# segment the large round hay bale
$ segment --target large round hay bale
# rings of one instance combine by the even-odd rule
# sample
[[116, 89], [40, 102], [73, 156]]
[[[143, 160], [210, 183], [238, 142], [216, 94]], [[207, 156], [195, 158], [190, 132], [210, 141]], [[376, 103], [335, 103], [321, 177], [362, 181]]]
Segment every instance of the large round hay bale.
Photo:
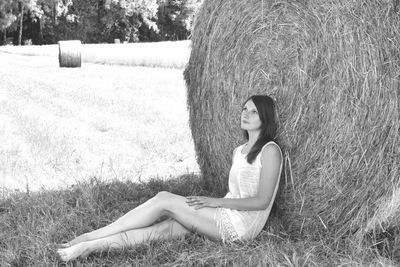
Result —
[[188, 91], [188, 106], [190, 114], [190, 123], [199, 165], [208, 184], [219, 191], [225, 190], [232, 152], [235, 146], [245, 141], [239, 135], [240, 106], [248, 96], [256, 93], [269, 94], [276, 98], [280, 116], [280, 140], [285, 153], [285, 184], [278, 202], [284, 213], [281, 219], [285, 222], [286, 230], [293, 235], [325, 236], [335, 243], [345, 240], [362, 240], [367, 232], [385, 230], [397, 220], [400, 203], [400, 185], [399, 181], [400, 151], [399, 125], [400, 95], [399, 75], [400, 71], [400, 16], [393, 4], [397, 1], [381, 0], [316, 0], [312, 1], [296, 0], [268, 0], [260, 1], [222, 0], [205, 0], [196, 18], [192, 35], [192, 49], [189, 63], [184, 73]]
[[60, 41], [58, 42], [59, 46], [59, 66], [62, 67], [81, 67], [81, 41], [77, 40], [69, 40], [67, 41]]

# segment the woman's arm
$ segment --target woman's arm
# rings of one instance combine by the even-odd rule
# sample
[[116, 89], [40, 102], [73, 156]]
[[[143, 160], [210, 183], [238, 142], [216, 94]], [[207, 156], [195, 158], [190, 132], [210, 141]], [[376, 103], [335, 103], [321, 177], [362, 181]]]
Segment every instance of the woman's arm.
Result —
[[214, 198], [195, 196], [187, 197], [187, 202], [189, 206], [193, 206], [197, 209], [205, 207], [221, 207], [240, 210], [262, 210], [267, 208], [272, 199], [276, 184], [279, 180], [280, 173], [281, 155], [278, 147], [274, 145], [268, 145], [262, 150], [261, 161], [262, 167], [260, 176], [259, 189], [258, 193], [256, 196], [249, 198], [236, 199], [228, 198]]

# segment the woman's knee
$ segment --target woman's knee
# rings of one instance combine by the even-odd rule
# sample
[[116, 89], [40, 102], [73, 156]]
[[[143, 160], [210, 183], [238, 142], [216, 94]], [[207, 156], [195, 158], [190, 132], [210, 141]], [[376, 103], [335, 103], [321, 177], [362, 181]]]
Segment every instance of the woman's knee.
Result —
[[161, 191], [157, 193], [154, 197], [155, 200], [159, 202], [163, 203], [171, 201], [173, 194], [169, 192], [165, 191]]
[[160, 191], [154, 198], [155, 200], [158, 204], [163, 210], [164, 215], [171, 216], [173, 213], [174, 209], [178, 207], [182, 199], [181, 197], [169, 192], [165, 191]]
[[166, 191], [160, 191], [155, 195], [153, 199], [159, 206], [164, 207], [165, 207], [171, 202], [172, 198], [173, 198], [171, 193]]

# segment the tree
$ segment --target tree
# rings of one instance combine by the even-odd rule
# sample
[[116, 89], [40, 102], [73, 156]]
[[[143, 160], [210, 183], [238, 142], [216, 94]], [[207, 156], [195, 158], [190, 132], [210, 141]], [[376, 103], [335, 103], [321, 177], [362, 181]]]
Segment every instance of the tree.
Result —
[[17, 18], [14, 11], [15, 4], [14, 1], [10, 0], [0, 0], [0, 29], [2, 30], [3, 34], [3, 41], [4, 45], [6, 43], [7, 33], [7, 29], [13, 25]]
[[163, 39], [170, 40], [178, 40], [187, 39], [189, 36], [191, 31], [192, 23], [194, 16], [202, 1], [200, 0], [159, 0], [160, 7], [158, 11], [158, 26], [160, 30]]
[[58, 19], [59, 17], [67, 14], [69, 7], [73, 4], [72, 0], [36, 0], [36, 4], [32, 10], [32, 14], [37, 20], [39, 24], [39, 42], [41, 45], [44, 41], [44, 31], [46, 31], [47, 35], [50, 36], [45, 39], [52, 39], [47, 41], [51, 43], [55, 43], [55, 29], [58, 23]]
[[191, 24], [194, 14], [201, 2], [200, 0], [0, 0], [0, 29], [3, 33], [4, 43], [8, 32], [12, 32], [20, 45], [23, 38], [31, 38], [34, 44], [54, 43], [62, 39], [79, 39], [86, 43], [111, 42], [116, 38], [130, 42], [164, 40], [174, 40], [187, 39], [190, 34]]
[[0, 0], [0, 16], [1, 20], [0, 24], [5, 35], [8, 28], [18, 29], [18, 45], [21, 45], [24, 25], [24, 19], [26, 15], [31, 13], [32, 10], [36, 9], [37, 0], [19, 0], [15, 1], [11, 0]]
[[26, 14], [36, 6], [36, 1], [38, 0], [18, 0], [18, 2], [14, 4], [16, 4], [18, 5], [19, 15], [19, 30], [18, 45], [21, 45], [22, 41], [23, 26], [24, 16]]
[[0, 28], [3, 33], [3, 42], [5, 45], [7, 36], [6, 32], [7, 28], [11, 26], [12, 24], [16, 19], [15, 15], [12, 14], [11, 7], [12, 1], [10, 0], [0, 0]]
[[139, 41], [139, 29], [143, 24], [157, 32], [158, 30], [155, 20], [157, 13], [158, 5], [156, 0], [106, 0], [105, 5], [107, 12], [103, 19], [105, 33], [110, 36], [117, 37], [126, 41], [131, 41], [135, 42]]
[[[147, 25], [157, 31], [157, 26], [155, 22], [158, 6], [156, 0], [90, 0], [86, 1], [80, 0], [74, 0], [65, 18], [62, 15], [59, 20], [64, 22], [58, 28], [58, 32], [62, 32], [70, 37], [74, 34], [84, 42], [90, 43], [101, 42], [111, 42], [116, 38], [131, 42], [139, 41], [139, 33], [138, 29], [143, 25]], [[73, 21], [68, 22], [66, 19], [67, 16], [73, 17]]]

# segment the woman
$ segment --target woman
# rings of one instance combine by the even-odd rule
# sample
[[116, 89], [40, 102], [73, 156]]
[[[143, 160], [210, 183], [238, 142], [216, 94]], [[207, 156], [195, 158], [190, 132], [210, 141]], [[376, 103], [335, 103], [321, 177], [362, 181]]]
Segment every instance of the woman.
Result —
[[[256, 237], [265, 224], [272, 206], [277, 190], [282, 167], [282, 154], [280, 148], [274, 141], [277, 130], [274, 102], [269, 96], [259, 95], [254, 95], [245, 102], [241, 116], [241, 127], [244, 131], [247, 142], [234, 150], [232, 167], [229, 176], [229, 191], [224, 198], [214, 198], [199, 196], [193, 196], [185, 197], [167, 192], [161, 192], [151, 199], [135, 208], [114, 222], [104, 227], [82, 235], [63, 245], [64, 248], [57, 250], [61, 259], [66, 261], [85, 256], [95, 251], [102, 251], [111, 248], [121, 248], [138, 244], [151, 240], [170, 239], [185, 235], [190, 232], [196, 232], [210, 239], [231, 242], [237, 240], [248, 240]], [[157, 223], [154, 223], [164, 215], [170, 219]]]

